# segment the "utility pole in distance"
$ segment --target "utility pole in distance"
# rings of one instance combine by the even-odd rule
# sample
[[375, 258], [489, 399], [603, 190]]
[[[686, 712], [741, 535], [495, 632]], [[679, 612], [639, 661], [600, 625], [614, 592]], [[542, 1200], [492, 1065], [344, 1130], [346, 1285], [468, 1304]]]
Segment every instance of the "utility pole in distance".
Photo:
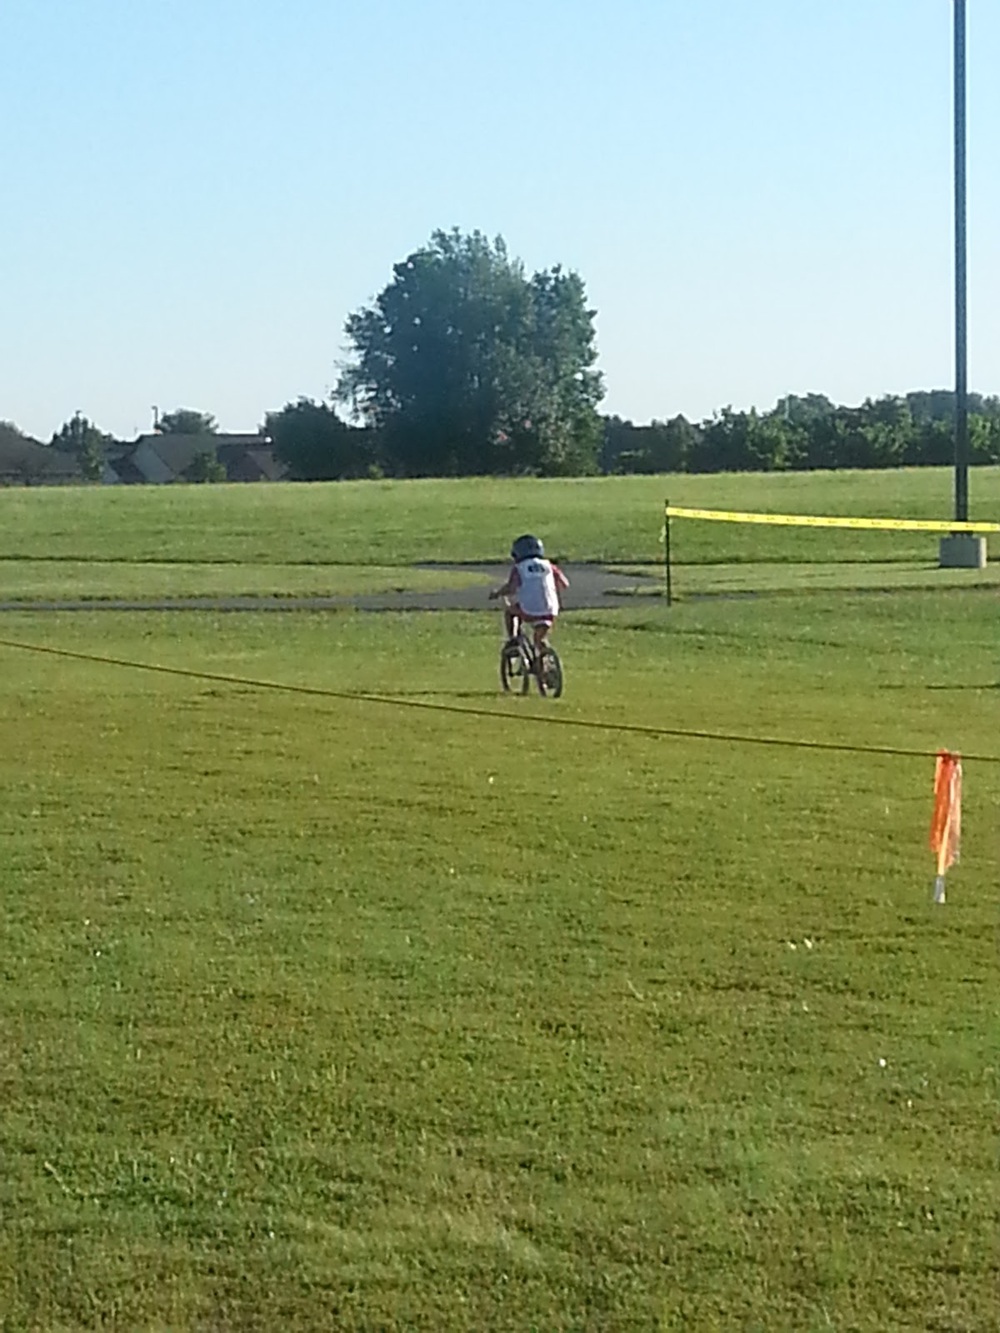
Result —
[[955, 521], [968, 522], [968, 374], [967, 351], [967, 184], [966, 159], [966, 0], [954, 0], [954, 161], [955, 269]]
[[[954, 132], [955, 344], [955, 372], [954, 517], [956, 525], [968, 523], [969, 499], [968, 473], [969, 467], [967, 316], [967, 206], [966, 127], [966, 0], [953, 0]], [[957, 531], [941, 540], [939, 562], [942, 567], [961, 568], [984, 568], [987, 557], [985, 537], [966, 532]]]

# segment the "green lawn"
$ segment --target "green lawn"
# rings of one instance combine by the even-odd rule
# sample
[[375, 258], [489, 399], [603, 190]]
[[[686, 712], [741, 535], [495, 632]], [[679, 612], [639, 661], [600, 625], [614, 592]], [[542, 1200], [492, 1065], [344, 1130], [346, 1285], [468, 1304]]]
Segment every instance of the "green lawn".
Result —
[[243, 564], [232, 561], [163, 562], [128, 559], [85, 560], [61, 559], [0, 559], [0, 601], [87, 599], [165, 599], [201, 596], [284, 596], [303, 597], [389, 593], [399, 591], [421, 591], [489, 585], [488, 576], [454, 571], [417, 569], [403, 565], [388, 567], [374, 565], [327, 563], [278, 564], [265, 562]]
[[[995, 1330], [998, 1322], [996, 867], [1000, 698], [994, 594], [968, 589], [857, 595], [786, 587], [782, 596], [680, 603], [634, 598], [616, 612], [568, 615], [558, 628], [568, 687], [560, 702], [501, 698], [496, 688], [496, 614], [4, 615], [2, 639], [331, 691], [327, 698], [0, 649], [0, 869], [5, 887], [0, 1209], [0, 1327], [15, 1329], [710, 1329]], [[964, 851], [943, 907], [934, 907], [927, 835], [934, 761], [547, 725], [545, 718], [910, 749], [961, 748], [967, 759]], [[218, 508], [204, 558], [242, 549], [243, 493], [201, 490]], [[429, 556], [490, 557], [489, 505], [479, 542], [443, 533]], [[80, 524], [75, 553], [115, 551], [111, 531]], [[310, 511], [323, 488], [284, 488]], [[561, 519], [583, 544], [587, 527], [577, 513]], [[390, 696], [383, 704], [342, 697], [358, 691]]]
[[[674, 565], [672, 572], [672, 596], [678, 600], [718, 595], [795, 593], [838, 590], [843, 592], [996, 588], [1000, 581], [1000, 565], [990, 563], [983, 569], [940, 569], [937, 562], [936, 558], [919, 560], [797, 560], [743, 561]], [[663, 566], [650, 563], [614, 566], [622, 573], [641, 575], [629, 592], [635, 595], [661, 597], [666, 593]]]
[[[432, 560], [464, 562], [505, 557], [512, 535], [522, 530], [541, 530], [554, 554], [573, 560], [658, 561], [664, 501], [705, 507], [948, 520], [952, 511], [952, 477], [947, 468], [908, 471], [611, 478], [576, 480], [479, 480], [210, 486], [8, 489], [0, 492], [0, 560], [61, 558], [79, 561], [211, 562], [256, 567], [293, 564], [397, 566]], [[751, 528], [675, 520], [674, 557], [680, 563], [760, 560], [931, 560], [937, 550], [936, 538], [922, 535]], [[970, 483], [972, 518], [1000, 519], [1000, 468], [975, 468]]]

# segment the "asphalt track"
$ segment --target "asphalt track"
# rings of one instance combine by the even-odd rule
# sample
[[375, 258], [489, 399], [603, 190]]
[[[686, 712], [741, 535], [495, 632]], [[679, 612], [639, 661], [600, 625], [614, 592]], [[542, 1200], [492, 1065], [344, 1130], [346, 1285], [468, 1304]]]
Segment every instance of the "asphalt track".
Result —
[[[502, 583], [509, 569], [508, 565], [443, 565], [420, 565], [420, 568], [479, 575], [490, 581], [465, 587], [423, 591], [396, 591], [374, 594], [346, 595], [293, 595], [195, 596], [147, 598], [85, 598], [14, 600], [0, 601], [0, 612], [151, 611], [274, 612], [335, 610], [386, 611], [477, 611], [489, 608], [488, 588]], [[608, 609], [639, 589], [654, 587], [657, 581], [653, 576], [614, 573], [594, 564], [566, 564], [562, 567], [571, 584], [562, 597], [564, 610]]]

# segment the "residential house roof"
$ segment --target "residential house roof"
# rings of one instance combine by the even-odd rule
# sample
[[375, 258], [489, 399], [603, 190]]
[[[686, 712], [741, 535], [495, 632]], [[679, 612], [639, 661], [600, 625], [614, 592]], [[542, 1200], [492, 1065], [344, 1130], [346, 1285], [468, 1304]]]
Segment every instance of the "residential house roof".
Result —
[[[197, 457], [207, 452], [212, 453], [226, 469], [227, 478], [232, 481], [278, 480], [285, 475], [286, 468], [275, 459], [268, 440], [259, 434], [226, 433], [204, 434], [173, 434], [155, 433], [140, 436], [136, 441], [131, 456], [132, 468], [141, 474], [141, 479], [148, 482], [163, 483], [182, 479]], [[115, 463], [115, 469], [125, 481], [121, 464]]]
[[147, 479], [134, 462], [131, 456], [123, 453], [106, 459], [102, 479], [107, 484], [143, 484]]
[[272, 447], [259, 436], [253, 445], [232, 444], [228, 443], [219, 446], [217, 456], [226, 469], [228, 479], [235, 482], [272, 481], [282, 480], [287, 473], [287, 467], [276, 458]]
[[168, 434], [154, 433], [138, 437], [132, 456], [132, 461], [147, 481], [164, 482], [181, 478], [197, 457], [207, 452], [215, 453], [218, 437], [204, 434]]
[[65, 484], [83, 481], [83, 474], [79, 461], [71, 454], [40, 443], [26, 436], [16, 436], [3, 432], [0, 436], [0, 484]]

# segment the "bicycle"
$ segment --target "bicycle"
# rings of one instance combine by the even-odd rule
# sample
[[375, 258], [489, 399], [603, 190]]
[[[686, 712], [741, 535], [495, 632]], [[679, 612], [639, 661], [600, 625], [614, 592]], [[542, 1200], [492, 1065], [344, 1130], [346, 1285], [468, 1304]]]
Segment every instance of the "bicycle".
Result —
[[513, 638], [503, 644], [500, 654], [500, 673], [501, 683], [505, 692], [512, 692], [519, 685], [522, 695], [528, 693], [532, 679], [536, 682], [540, 695], [556, 698], [561, 696], [563, 688], [563, 673], [560, 659], [557, 652], [547, 640], [537, 643], [532, 632], [526, 632], [525, 623], [518, 617], [515, 621]]

